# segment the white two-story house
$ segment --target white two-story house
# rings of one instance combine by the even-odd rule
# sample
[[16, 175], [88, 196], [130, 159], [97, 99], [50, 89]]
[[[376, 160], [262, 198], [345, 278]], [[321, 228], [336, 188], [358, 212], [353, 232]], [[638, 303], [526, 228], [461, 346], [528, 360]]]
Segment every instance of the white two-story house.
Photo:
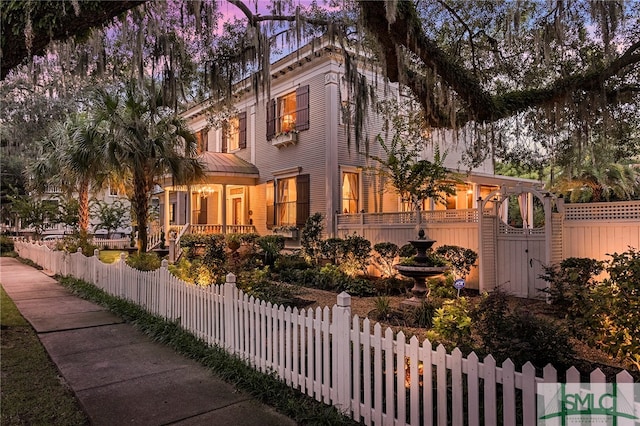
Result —
[[[206, 168], [206, 179], [188, 186], [177, 186], [168, 181], [164, 183], [160, 200], [162, 224], [169, 240], [169, 232], [257, 233], [262, 235], [302, 228], [310, 215], [319, 212], [325, 217], [325, 234], [339, 236], [356, 232], [369, 238], [372, 242], [387, 241], [402, 245], [415, 234], [413, 215], [397, 194], [371, 172], [372, 163], [363, 144], [357, 149], [353, 142], [347, 143], [348, 132], [354, 130], [344, 123], [342, 111], [346, 101], [343, 79], [345, 72], [342, 54], [338, 48], [326, 43], [320, 47], [307, 45], [272, 64], [270, 93], [251, 91], [250, 78], [237, 84], [233, 114], [221, 125], [213, 126], [208, 101], [195, 106], [182, 114], [198, 139], [199, 155]], [[437, 204], [426, 200], [423, 213], [428, 236], [441, 242], [479, 249], [478, 214], [479, 201], [499, 192], [501, 187], [540, 188], [541, 182], [494, 176], [491, 160], [470, 171], [464, 169], [463, 183], [457, 184], [457, 194], [447, 199], [446, 204]], [[383, 118], [368, 110], [363, 133], [369, 140], [369, 154], [382, 155], [374, 137], [382, 133]], [[441, 152], [447, 152], [445, 165], [453, 170], [464, 168], [454, 144], [443, 135], [439, 141]], [[398, 96], [399, 91], [379, 83], [379, 96]], [[429, 231], [430, 224], [448, 224], [448, 230], [433, 229], [433, 236]], [[376, 78], [372, 70], [367, 77], [372, 81]], [[297, 243], [293, 232], [292, 244]]]

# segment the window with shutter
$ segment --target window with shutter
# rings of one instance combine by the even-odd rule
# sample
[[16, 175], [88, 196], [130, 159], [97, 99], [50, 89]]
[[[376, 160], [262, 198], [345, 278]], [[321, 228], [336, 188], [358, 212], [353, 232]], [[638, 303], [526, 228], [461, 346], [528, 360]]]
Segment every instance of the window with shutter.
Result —
[[309, 129], [309, 85], [299, 87], [296, 91], [296, 121], [295, 126], [296, 130], [301, 131]]
[[275, 136], [276, 130], [276, 124], [275, 126], [276, 118], [276, 114], [275, 109], [276, 101], [272, 98], [267, 104], [267, 109], [266, 138], [270, 141]]
[[296, 192], [297, 196], [296, 203], [296, 225], [299, 227], [304, 227], [310, 215], [310, 174], [305, 174], [296, 176]]
[[245, 149], [247, 141], [247, 116], [246, 112], [241, 112], [238, 116], [238, 145], [239, 149]]
[[274, 195], [275, 191], [274, 185], [274, 181], [266, 181], [266, 197], [265, 195], [266, 202], [266, 225], [268, 229], [272, 229], [275, 225], [275, 199]]
[[310, 195], [309, 174], [293, 176], [275, 179], [275, 185], [272, 181], [267, 183], [267, 213], [268, 229], [271, 225], [286, 226], [292, 226], [303, 227], [310, 214]]
[[285, 134], [295, 131], [309, 130], [309, 86], [305, 85], [298, 88], [295, 92], [291, 92], [272, 100], [267, 103], [267, 140], [272, 140], [274, 136]]

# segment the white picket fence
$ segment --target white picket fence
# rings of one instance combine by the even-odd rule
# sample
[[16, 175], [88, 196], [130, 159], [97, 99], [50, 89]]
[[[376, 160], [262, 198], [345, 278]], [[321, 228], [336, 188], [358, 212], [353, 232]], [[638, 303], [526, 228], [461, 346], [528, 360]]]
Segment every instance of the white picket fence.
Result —
[[[544, 396], [536, 392], [537, 383], [556, 383], [559, 375], [551, 365], [544, 368], [542, 377], [536, 376], [536, 370], [529, 362], [518, 372], [510, 359], [498, 366], [491, 355], [480, 361], [473, 352], [465, 358], [457, 347], [449, 354], [442, 345], [434, 349], [428, 340], [421, 342], [414, 336], [408, 342], [402, 332], [395, 335], [392, 330], [351, 315], [350, 296], [344, 292], [337, 296], [337, 304], [332, 308], [300, 310], [276, 306], [247, 296], [236, 288], [234, 275], [230, 273], [224, 286], [199, 287], [185, 283], [168, 273], [166, 260], [160, 269], [150, 272], [141, 272], [127, 266], [123, 257], [113, 265], [103, 264], [96, 255], [87, 258], [80, 253], [68, 254], [27, 242], [16, 242], [16, 249], [19, 254], [58, 274], [74, 276], [94, 284], [108, 293], [129, 300], [162, 317], [180, 322], [181, 326], [207, 342], [224, 348], [261, 372], [275, 372], [281, 380], [318, 401], [335, 406], [348, 416], [367, 425], [533, 425], [537, 424], [536, 404], [545, 404]], [[589, 382], [581, 386], [588, 387], [605, 381], [605, 375], [598, 369], [591, 373]], [[567, 382], [580, 383], [580, 374], [573, 366], [566, 374]], [[623, 370], [616, 377], [616, 383], [632, 384], [634, 378]], [[617, 425], [636, 425], [632, 419], [620, 418]], [[634, 402], [633, 408], [640, 419], [640, 403]]]

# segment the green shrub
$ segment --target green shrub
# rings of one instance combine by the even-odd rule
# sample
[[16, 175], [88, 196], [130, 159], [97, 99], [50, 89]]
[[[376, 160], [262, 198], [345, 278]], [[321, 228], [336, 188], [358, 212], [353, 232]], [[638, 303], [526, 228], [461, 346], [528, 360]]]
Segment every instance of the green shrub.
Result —
[[468, 302], [466, 298], [462, 297], [454, 300], [446, 300], [441, 307], [437, 309], [433, 318], [433, 329], [441, 336], [462, 348], [466, 348], [470, 346], [471, 340], [471, 320], [469, 313]]
[[0, 236], [0, 253], [3, 254], [14, 251], [14, 243], [12, 239], [4, 235]]
[[633, 365], [636, 369], [640, 370], [640, 310], [640, 251], [631, 248], [622, 254], [611, 254], [612, 259], [606, 269], [609, 275], [597, 289], [594, 298], [597, 302], [600, 313], [600, 333], [599, 340], [606, 345], [605, 350], [615, 356], [619, 357]]
[[258, 238], [257, 243], [261, 250], [262, 250], [262, 254], [265, 265], [273, 266], [280, 253], [284, 249], [285, 243], [285, 238], [280, 235], [266, 235]]
[[489, 294], [483, 295], [482, 300], [472, 313], [474, 331], [481, 339], [484, 351], [493, 355], [498, 364], [509, 358], [519, 367], [528, 361], [538, 367], [544, 367], [548, 362], [558, 367], [566, 367], [570, 364], [573, 354], [572, 346], [569, 341], [567, 331], [544, 317], [536, 316], [525, 310], [518, 310], [511, 312], [508, 306], [508, 297], [506, 293], [500, 290], [496, 290]]
[[341, 261], [344, 253], [344, 240], [340, 238], [330, 238], [322, 241], [320, 249], [323, 258], [330, 260], [332, 264], [336, 265]]
[[314, 283], [314, 287], [324, 290], [334, 291], [342, 286], [344, 281], [348, 278], [345, 273], [340, 270], [337, 266], [333, 265], [326, 265], [319, 270], [315, 278]]
[[133, 268], [143, 271], [150, 271], [158, 269], [161, 265], [161, 261], [159, 257], [154, 253], [137, 253], [127, 256], [126, 263]]
[[361, 273], [365, 273], [368, 266], [371, 252], [371, 244], [369, 240], [361, 236], [355, 234], [345, 237], [343, 244], [343, 258], [339, 265], [342, 270], [351, 276]]
[[414, 308], [410, 310], [409, 318], [415, 328], [416, 327], [430, 328], [433, 326], [433, 322], [436, 311], [440, 305], [432, 299], [424, 299], [419, 306]]
[[232, 234], [226, 234], [225, 238], [227, 247], [234, 253], [239, 249], [242, 243], [241, 239], [240, 234], [230, 233]]
[[382, 242], [374, 245], [373, 249], [376, 255], [376, 265], [379, 271], [382, 273], [383, 277], [390, 277], [396, 274], [393, 267], [395, 258], [398, 256], [399, 249], [396, 244], [389, 242]]
[[[192, 260], [202, 254], [198, 253], [201, 251], [203, 252], [211, 236], [207, 234], [185, 234], [180, 239], [180, 247], [185, 251], [185, 255], [188, 259]], [[202, 250], [197, 250], [200, 248]]]
[[379, 280], [374, 283], [377, 293], [381, 294], [392, 295], [402, 294], [407, 292], [413, 285], [413, 280], [411, 280], [399, 277], [387, 277]]
[[65, 236], [62, 240], [59, 240], [56, 244], [56, 249], [65, 251], [71, 253], [76, 253], [80, 247], [84, 255], [88, 257], [93, 256], [94, 250], [99, 248], [95, 245], [94, 245], [86, 234], [85, 235], [77, 234]]
[[254, 270], [241, 273], [238, 278], [237, 287], [250, 296], [276, 305], [295, 306], [296, 292], [294, 287], [273, 282], [268, 279], [268, 270]]
[[397, 255], [403, 258], [409, 258], [416, 255], [417, 251], [414, 246], [409, 243], [406, 244], [402, 246], [401, 246]]
[[375, 288], [369, 280], [361, 278], [356, 277], [352, 277], [346, 276], [337, 289], [340, 292], [344, 291], [353, 296], [364, 297], [372, 296], [376, 294]]
[[543, 267], [545, 273], [540, 277], [549, 283], [549, 287], [545, 290], [549, 295], [552, 305], [567, 318], [571, 320], [578, 320], [578, 328], [583, 329], [590, 325], [579, 319], [591, 319], [595, 309], [592, 298], [592, 292], [598, 283], [592, 278], [602, 272], [604, 265], [602, 261], [586, 258], [567, 258], [561, 262], [559, 266]]
[[324, 218], [321, 213], [315, 213], [307, 219], [304, 227], [302, 230], [301, 239], [302, 255], [307, 261], [317, 265], [321, 252], [321, 238], [324, 227], [323, 222]]
[[282, 256], [275, 261], [274, 267], [274, 271], [279, 272], [290, 269], [294, 269], [299, 270], [307, 269], [311, 266], [306, 262], [306, 260], [298, 255], [291, 255], [287, 256]]
[[457, 297], [457, 290], [453, 287], [454, 280], [454, 276], [451, 274], [447, 274], [444, 278], [440, 277], [431, 278], [427, 280], [427, 285], [429, 289], [429, 297], [434, 297], [444, 299], [452, 299]]
[[389, 317], [392, 311], [390, 298], [385, 296], [377, 296], [375, 300], [376, 320], [383, 320]]
[[444, 257], [458, 277], [466, 277], [470, 272], [471, 268], [475, 263], [478, 257], [477, 253], [473, 250], [458, 246], [450, 245], [444, 245], [436, 248], [436, 254]]

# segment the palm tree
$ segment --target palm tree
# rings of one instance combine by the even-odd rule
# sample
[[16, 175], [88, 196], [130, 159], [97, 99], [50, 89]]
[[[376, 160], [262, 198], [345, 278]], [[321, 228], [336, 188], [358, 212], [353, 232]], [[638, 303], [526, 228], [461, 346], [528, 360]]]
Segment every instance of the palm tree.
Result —
[[97, 188], [102, 186], [108, 173], [104, 166], [104, 152], [105, 134], [100, 123], [92, 120], [85, 114], [78, 113], [70, 116], [64, 121], [54, 123], [45, 138], [41, 142], [42, 156], [31, 165], [31, 173], [37, 185], [41, 188], [46, 184], [58, 184], [68, 195], [77, 194], [79, 205], [78, 214], [79, 218], [78, 225], [81, 234], [87, 234], [90, 221], [89, 194], [91, 187]]
[[626, 200], [635, 199], [640, 195], [640, 174], [637, 169], [632, 167], [613, 163], [598, 166], [590, 164], [585, 166], [574, 176], [560, 179], [555, 187], [562, 193], [571, 192], [570, 201], [575, 202], [596, 202]]
[[146, 87], [142, 89], [131, 81], [122, 97], [103, 90], [96, 91], [96, 115], [109, 123], [110, 135], [106, 148], [107, 161], [120, 175], [128, 180], [132, 209], [138, 225], [138, 252], [147, 252], [147, 224], [151, 193], [158, 179], [170, 174], [176, 183], [181, 184], [202, 176], [202, 166], [196, 158], [196, 140], [194, 135], [188, 130], [184, 121], [168, 108], [163, 107], [162, 94]]

